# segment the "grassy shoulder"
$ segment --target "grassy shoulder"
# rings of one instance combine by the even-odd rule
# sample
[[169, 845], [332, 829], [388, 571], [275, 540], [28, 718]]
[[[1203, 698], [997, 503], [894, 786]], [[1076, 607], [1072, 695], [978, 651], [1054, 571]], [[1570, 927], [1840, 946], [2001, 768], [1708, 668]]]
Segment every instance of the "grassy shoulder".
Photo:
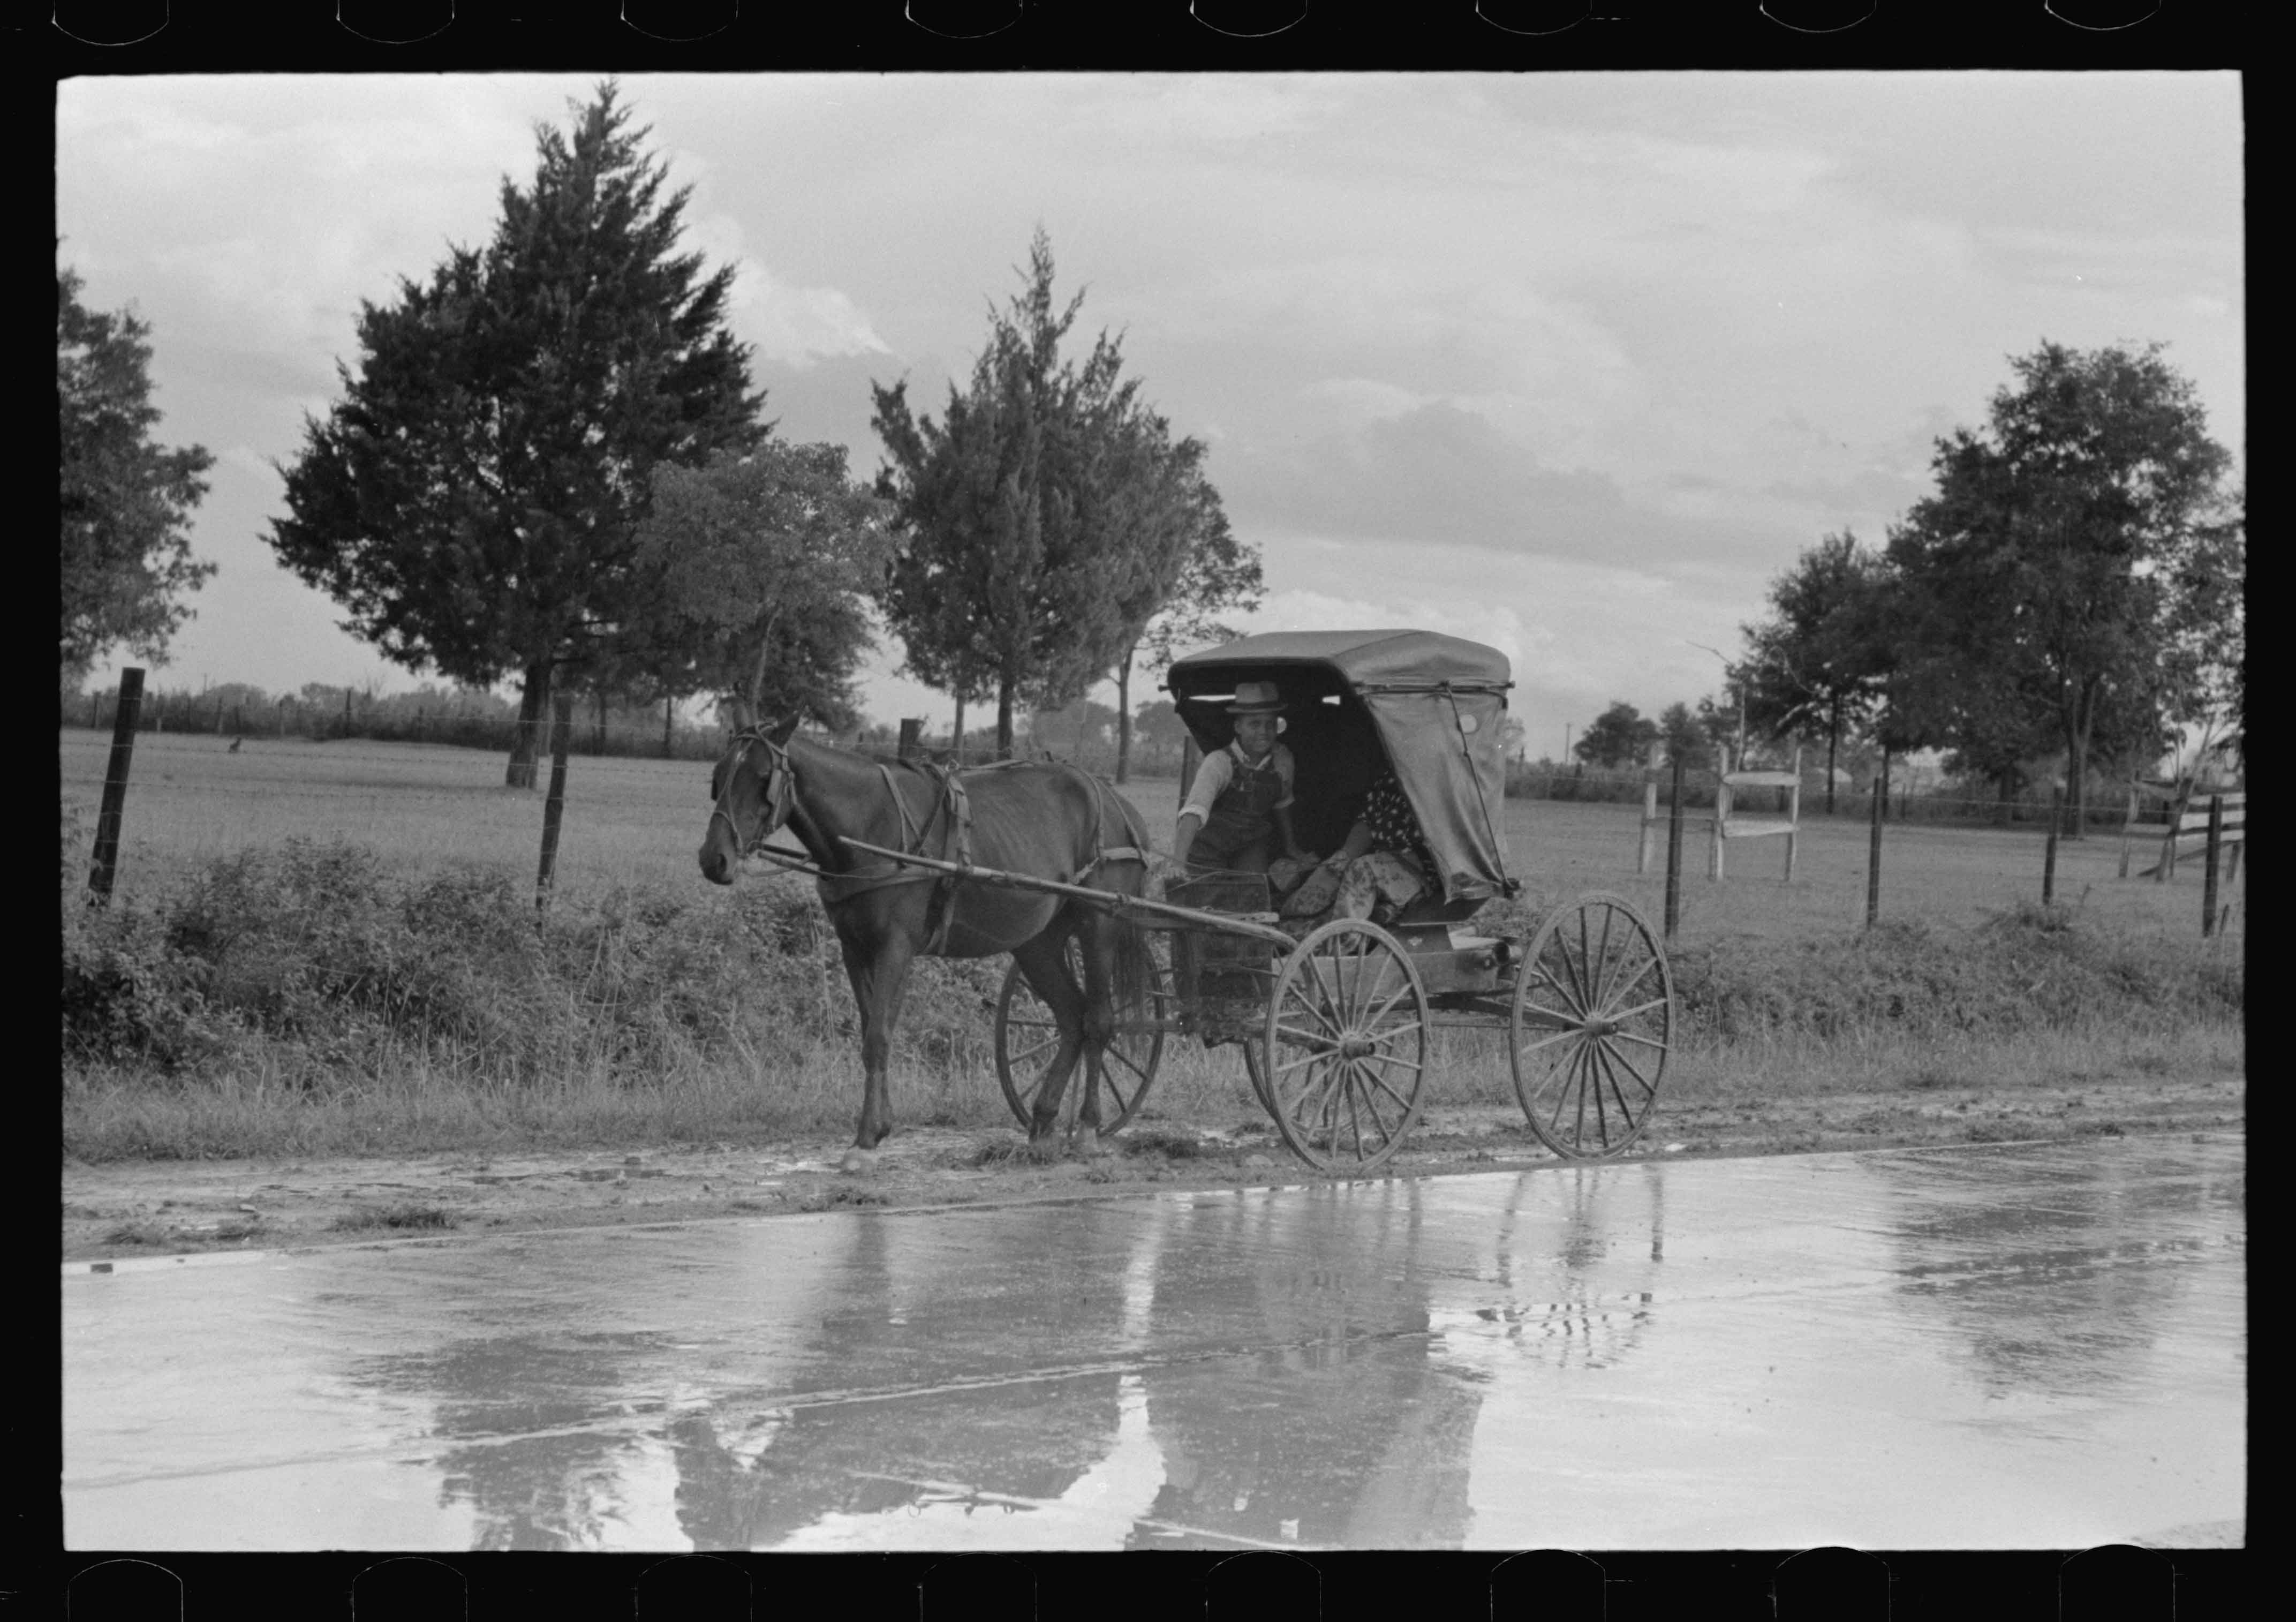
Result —
[[[156, 897], [92, 911], [65, 893], [62, 1005], [64, 1151], [72, 1163], [239, 1161], [530, 1153], [575, 1157], [637, 1145], [654, 1152], [844, 1143], [860, 1092], [852, 999], [811, 887], [774, 879], [721, 891], [634, 884], [536, 914], [529, 896], [498, 868], [446, 866], [402, 876], [371, 848], [292, 840], [194, 864]], [[2243, 1066], [2243, 964], [2224, 946], [2097, 924], [2072, 911], [2008, 908], [1970, 929], [1912, 922], [1811, 939], [1713, 938], [1674, 954], [1680, 1028], [1653, 1135], [1726, 1151], [1873, 1142], [1960, 1141], [1969, 1116], [2027, 1103], [2077, 1129], [2082, 1089], [2201, 1089], [2196, 1116], [2217, 1117]], [[1017, 1142], [994, 1076], [991, 1012], [1004, 963], [920, 963], [894, 1055], [896, 1116], [905, 1127]], [[1158, 1076], [1152, 1116], [1174, 1129], [1236, 1131], [1257, 1117], [1237, 1054], [1172, 1037]], [[1500, 1037], [1452, 1033], [1437, 1051], [1430, 1102], [1505, 1118], [1514, 1104]], [[1494, 909], [1483, 928], [1523, 933], [1531, 920]]]

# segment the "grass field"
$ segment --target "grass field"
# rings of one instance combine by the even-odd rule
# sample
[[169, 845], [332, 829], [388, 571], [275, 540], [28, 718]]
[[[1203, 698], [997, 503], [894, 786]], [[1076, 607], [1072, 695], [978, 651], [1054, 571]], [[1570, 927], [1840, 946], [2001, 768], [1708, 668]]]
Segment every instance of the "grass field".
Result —
[[[237, 755], [215, 735], [144, 734], [138, 739], [122, 833], [119, 893], [143, 894], [209, 859], [297, 836], [361, 843], [406, 873], [451, 864], [484, 864], [531, 884], [539, 856], [543, 795], [501, 788], [502, 758], [456, 747], [250, 738]], [[570, 763], [556, 884], [570, 899], [637, 885], [705, 892], [695, 855], [709, 816], [707, 768], [696, 763], [578, 757]], [[1771, 939], [1822, 939], [1864, 922], [1869, 830], [1863, 822], [1806, 816], [1792, 885], [1782, 883], [1783, 840], [1733, 840], [1723, 883], [1707, 880], [1707, 823], [1685, 815], [1680, 940], [1688, 945], [1748, 934]], [[1882, 916], [1962, 926], [2041, 894], [2044, 842], [2040, 831], [1890, 824], [1884, 831]], [[1510, 864], [1533, 911], [1595, 888], [1625, 895], [1658, 923], [1663, 905], [1663, 827], [1649, 875], [1636, 874], [1638, 807], [1519, 799], [1505, 803]], [[2118, 933], [2197, 938], [2201, 911], [2199, 863], [2184, 864], [2170, 884], [2118, 879], [2119, 840], [2095, 836], [2059, 845], [2055, 897], [2097, 927]], [[62, 802], [92, 831], [108, 755], [109, 735], [70, 727], [60, 733]], [[1168, 848], [1178, 798], [1176, 781], [1143, 778], [1127, 786], [1160, 848]], [[2238, 950], [2244, 928], [2243, 875], [2219, 897], [2234, 909], [2226, 949]], [[2153, 849], [2140, 849], [2133, 869], [2150, 864]]]

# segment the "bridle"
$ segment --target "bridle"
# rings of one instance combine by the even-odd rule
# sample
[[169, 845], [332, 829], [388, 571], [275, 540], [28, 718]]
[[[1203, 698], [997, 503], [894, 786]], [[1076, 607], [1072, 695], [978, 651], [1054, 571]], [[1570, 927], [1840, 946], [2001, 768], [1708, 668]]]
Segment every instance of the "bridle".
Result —
[[[735, 747], [727, 765], [725, 784], [713, 808], [711, 823], [722, 818], [728, 827], [739, 859], [746, 859], [757, 850], [785, 820], [795, 800], [795, 774], [786, 750], [756, 727], [746, 727], [736, 734]], [[739, 771], [751, 746], [761, 746], [767, 753], [768, 766], [764, 794], [765, 812], [754, 836], [745, 840], [737, 823], [726, 807]]]

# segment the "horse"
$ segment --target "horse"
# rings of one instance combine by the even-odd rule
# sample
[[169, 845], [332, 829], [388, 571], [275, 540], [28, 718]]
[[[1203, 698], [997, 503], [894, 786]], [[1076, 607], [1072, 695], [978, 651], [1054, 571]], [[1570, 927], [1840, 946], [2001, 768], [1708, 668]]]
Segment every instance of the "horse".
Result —
[[[1080, 1056], [1087, 1081], [1069, 1143], [1092, 1153], [1098, 1135], [1103, 1058], [1119, 1008], [1142, 1005], [1152, 980], [1151, 959], [1138, 926], [1085, 900], [1037, 890], [963, 881], [851, 849], [843, 839], [1122, 896], [1140, 897], [1146, 884], [1149, 840], [1138, 810], [1107, 784], [1071, 766], [1018, 761], [958, 773], [906, 760], [892, 766], [797, 735], [794, 717], [772, 725], [744, 719], [712, 773], [710, 820], [698, 857], [705, 879], [731, 885], [741, 862], [785, 826], [801, 845], [837, 937], [860, 1016], [865, 1095], [845, 1170], [862, 1170], [892, 1127], [886, 1062], [911, 968], [918, 954], [971, 959], [1008, 953], [1055, 1020], [1060, 1039], [1032, 1108], [1028, 1139], [1042, 1153], [1057, 1132], [1062, 1095]], [[1067, 963], [1070, 939], [1079, 946], [1085, 981], [1078, 987]]]

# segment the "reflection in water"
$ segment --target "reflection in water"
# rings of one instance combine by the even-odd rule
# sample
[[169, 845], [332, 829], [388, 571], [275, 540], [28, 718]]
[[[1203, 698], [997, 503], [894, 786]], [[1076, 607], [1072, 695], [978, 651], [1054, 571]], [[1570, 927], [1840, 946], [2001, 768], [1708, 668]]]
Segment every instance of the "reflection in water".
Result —
[[[138, 1311], [261, 1349], [283, 1376], [221, 1388], [179, 1430], [154, 1382], [69, 1392], [67, 1454], [103, 1460], [86, 1484], [148, 1515], [175, 1487], [134, 1463], [172, 1433], [260, 1503], [247, 1448], [284, 1471], [354, 1457], [429, 1487], [447, 1526], [484, 1548], [730, 1549], [1569, 1546], [1877, 1540], [1912, 1526], [1939, 1544], [2143, 1532], [2094, 1482], [2120, 1457], [2185, 1451], [2142, 1481], [2146, 1514], [2221, 1518], [2225, 1414], [2239, 1411], [2240, 1289], [2225, 1251], [2241, 1230], [2237, 1155], [2167, 1144], [2094, 1151], [1558, 1167], [1512, 1176], [1363, 1183], [1005, 1210], [850, 1214], [295, 1258], [205, 1281], [92, 1282], [66, 1339], [78, 1367], [126, 1369]], [[1877, 1479], [1921, 1484], [1903, 1507], [1843, 1518]], [[2032, 1479], [2041, 1458], [2064, 1461], [2046, 1494]], [[347, 1415], [379, 1439], [346, 1452]]]
[[1899, 1213], [1889, 1227], [1901, 1298], [1919, 1325], [1949, 1329], [1989, 1397], [2034, 1393], [2106, 1396], [2142, 1375], [2144, 1354], [2177, 1318], [2188, 1272], [2177, 1262], [2211, 1250], [2239, 1221], [2239, 1176], [2202, 1166], [2165, 1176], [2155, 1148], [2139, 1140], [2046, 1171], [2003, 1156], [1880, 1158], [1872, 1175], [1895, 1196]]
[[[1456, 1545], [1465, 1520], [1464, 1445], [1481, 1397], [1474, 1384], [1446, 1375], [1431, 1358], [1429, 1262], [1420, 1245], [1425, 1184], [1414, 1182], [1332, 1185], [1200, 1200], [1191, 1205], [1173, 1240], [1183, 1252], [1228, 1259], [1217, 1288], [1228, 1315], [1257, 1327], [1255, 1356], [1148, 1370], [1150, 1429], [1163, 1453], [1165, 1480], [1130, 1547], [1168, 1546], [1175, 1543]], [[1204, 1280], [1189, 1280], [1187, 1298], [1201, 1301]]]

